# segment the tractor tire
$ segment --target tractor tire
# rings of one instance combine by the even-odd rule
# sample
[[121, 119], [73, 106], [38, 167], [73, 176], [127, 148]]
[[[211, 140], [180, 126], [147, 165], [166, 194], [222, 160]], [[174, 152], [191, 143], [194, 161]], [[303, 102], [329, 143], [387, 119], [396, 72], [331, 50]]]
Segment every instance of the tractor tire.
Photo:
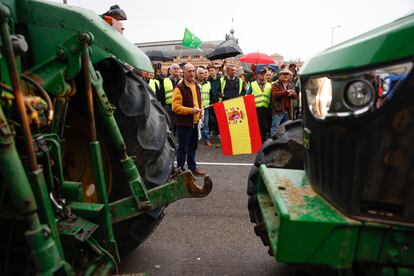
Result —
[[[260, 237], [265, 246], [269, 246], [269, 241], [262, 215], [257, 200], [257, 183], [259, 175], [259, 167], [263, 164], [270, 168], [303, 169], [304, 167], [304, 155], [302, 127], [301, 120], [296, 120], [294, 121], [289, 121], [281, 125], [274, 136], [265, 141], [262, 147], [256, 156], [254, 165], [251, 169], [248, 179], [247, 189], [248, 199], [248, 209], [251, 222], [255, 224], [254, 229], [256, 235]], [[273, 256], [273, 252], [269, 249], [269, 254]]]
[[[119, 63], [111, 58], [100, 63], [96, 66], [102, 76], [104, 89], [109, 100], [116, 108], [114, 116], [124, 140], [128, 155], [134, 157], [138, 170], [148, 189], [161, 185], [167, 182], [172, 174], [176, 152], [176, 142], [169, 128], [169, 117], [145, 81], [132, 72], [126, 71]], [[114, 233], [121, 256], [125, 256], [147, 239], [160, 223], [165, 213], [164, 207], [151, 212], [114, 224]], [[129, 185], [122, 170], [120, 153], [115, 151], [112, 145], [104, 140], [105, 145], [108, 149], [112, 166], [112, 186], [109, 200], [112, 202], [127, 196], [131, 195]], [[102, 127], [98, 122], [98, 130], [103, 138], [103, 133], [111, 131]]]

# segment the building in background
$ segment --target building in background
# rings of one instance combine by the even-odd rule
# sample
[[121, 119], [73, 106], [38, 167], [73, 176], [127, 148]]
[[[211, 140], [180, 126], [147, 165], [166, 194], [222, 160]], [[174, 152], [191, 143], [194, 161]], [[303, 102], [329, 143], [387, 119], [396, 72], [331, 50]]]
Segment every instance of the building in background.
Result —
[[[208, 65], [213, 63], [214, 65], [219, 67], [223, 64], [224, 60], [217, 60], [211, 61], [206, 58], [206, 56], [215, 49], [218, 45], [224, 41], [224, 40], [203, 41], [200, 47], [201, 51], [198, 49], [186, 48], [181, 45], [182, 40], [170, 40], [168, 41], [147, 42], [141, 43], [135, 43], [135, 45], [145, 52], [152, 50], [158, 50], [174, 58], [174, 61], [161, 62], [163, 74], [167, 72], [169, 66], [173, 63], [182, 64], [190, 62], [195, 66], [202, 66], [207, 67]], [[275, 53], [270, 56], [276, 61], [276, 65], [279, 66], [286, 63], [282, 55]], [[226, 64], [233, 64], [237, 66], [242, 65], [239, 59], [241, 55], [229, 58], [226, 59]], [[229, 33], [225, 35], [225, 41], [226, 40], [234, 39], [238, 45], [238, 39], [234, 35], [235, 31], [233, 27], [232, 27]], [[299, 68], [303, 63], [299, 59]]]
[[[215, 49], [218, 45], [224, 41], [224, 40], [207, 41], [203, 41], [200, 47], [201, 51], [198, 49], [186, 48], [181, 45], [182, 40], [171, 40], [169, 41], [146, 42], [142, 43], [135, 43], [135, 45], [145, 52], [152, 50], [158, 50], [163, 52], [167, 55], [171, 56], [175, 59], [173, 61], [165, 62], [160, 62], [162, 66], [162, 70], [165, 74], [169, 66], [173, 63], [182, 64], [190, 62], [195, 66], [202, 66], [206, 67], [212, 63], [217, 66], [221, 66], [224, 60], [217, 60], [211, 61], [206, 58], [206, 56]], [[240, 65], [239, 56], [235, 56], [237, 57], [227, 58], [225, 63], [229, 64]], [[235, 38], [234, 33], [235, 32], [233, 28], [231, 28], [230, 33], [225, 35], [225, 40], [232, 39], [238, 42], [237, 38]]]
[[280, 66], [284, 63], [283, 62], [284, 57], [282, 55], [275, 53], [271, 55], [270, 56], [275, 60], [276, 64], [276, 65]]

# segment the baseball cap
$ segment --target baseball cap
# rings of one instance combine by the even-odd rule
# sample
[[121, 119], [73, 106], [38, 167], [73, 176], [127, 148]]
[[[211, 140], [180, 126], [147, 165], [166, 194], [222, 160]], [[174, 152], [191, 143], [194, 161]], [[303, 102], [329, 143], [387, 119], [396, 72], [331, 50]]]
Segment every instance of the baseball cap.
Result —
[[289, 69], [285, 68], [283, 69], [279, 72], [279, 76], [281, 74], [287, 74], [292, 75], [292, 73]]

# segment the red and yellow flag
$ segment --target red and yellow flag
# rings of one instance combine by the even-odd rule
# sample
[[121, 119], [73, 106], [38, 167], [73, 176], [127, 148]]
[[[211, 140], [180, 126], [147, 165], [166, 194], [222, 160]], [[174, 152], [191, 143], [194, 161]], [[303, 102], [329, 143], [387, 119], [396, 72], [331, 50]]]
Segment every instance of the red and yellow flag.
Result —
[[239, 97], [214, 104], [213, 106], [216, 116], [219, 128], [222, 146], [223, 155], [230, 155], [256, 153], [260, 148], [262, 144], [258, 123], [254, 95], [247, 95], [249, 96]]

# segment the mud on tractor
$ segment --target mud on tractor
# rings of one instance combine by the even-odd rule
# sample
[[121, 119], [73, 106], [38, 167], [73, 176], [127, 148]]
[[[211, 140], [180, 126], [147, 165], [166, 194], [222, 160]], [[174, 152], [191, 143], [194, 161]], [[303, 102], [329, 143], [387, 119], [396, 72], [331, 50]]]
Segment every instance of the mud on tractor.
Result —
[[308, 61], [300, 74], [303, 119], [289, 122], [280, 127], [275, 137], [266, 141], [257, 156], [248, 180], [249, 212], [255, 230], [276, 260], [318, 275], [414, 275], [414, 122], [414, 14], [407, 16], [328, 49]]
[[176, 145], [168, 126], [168, 116], [144, 81], [136, 74], [135, 70], [153, 71], [150, 59], [107, 23], [108, 19], [84, 9], [38, 0], [1, 0], [0, 5], [0, 34], [1, 40], [0, 79], [0, 274], [7, 275], [57, 274], [61, 275], [84, 274], [104, 275], [116, 272], [120, 259], [144, 241], [154, 230], [163, 218], [166, 205], [181, 198], [206, 196], [213, 185], [207, 176], [202, 185], [196, 185], [194, 176], [188, 171], [171, 180]]

